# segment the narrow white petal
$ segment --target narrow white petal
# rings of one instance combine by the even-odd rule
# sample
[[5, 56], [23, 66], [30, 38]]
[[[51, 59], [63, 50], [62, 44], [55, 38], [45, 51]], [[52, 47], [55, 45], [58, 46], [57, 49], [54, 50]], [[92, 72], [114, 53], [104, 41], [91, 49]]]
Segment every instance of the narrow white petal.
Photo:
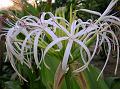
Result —
[[33, 19], [37, 21], [40, 19], [34, 16], [30, 15], [29, 16], [25, 16], [20, 19], [20, 20], [29, 19]]
[[[54, 34], [53, 30], [52, 32], [50, 28], [44, 28], [45, 31], [51, 36], [53, 40], [57, 38], [59, 38]], [[60, 50], [62, 47], [62, 43], [60, 42], [57, 44], [59, 48]]]
[[107, 8], [102, 15], [103, 16], [107, 15], [111, 10], [113, 7], [118, 1], [119, 0], [112, 0], [108, 6]]
[[102, 34], [99, 34], [104, 37], [107, 42], [108, 46], [108, 50], [106, 62], [105, 63], [97, 79], [98, 80], [103, 72], [108, 62], [111, 50], [111, 44], [108, 38], [106, 38], [108, 37]]
[[112, 19], [104, 19], [104, 21], [109, 22], [110, 22], [119, 26], [120, 26], [120, 22]]
[[[45, 49], [42, 57], [44, 57], [42, 59], [45, 59], [45, 56], [49, 49], [51, 48], [58, 43], [64, 40], [68, 39], [68, 37], [60, 37], [62, 38], [57, 38], [48, 45]], [[45, 65], [49, 70], [50, 68], [49, 67], [45, 62], [45, 60], [43, 60], [43, 61]], [[41, 61], [42, 61], [42, 60], [41, 60]]]
[[61, 20], [65, 21], [66, 25], [69, 26], [70, 26], [70, 23], [65, 19], [61, 17], [54, 17], [55, 20]]
[[90, 13], [96, 15], [101, 16], [101, 12], [100, 14], [99, 12], [86, 9], [80, 9], [80, 11], [82, 11]]
[[74, 39], [75, 38], [79, 36], [81, 36], [88, 33], [97, 29], [99, 27], [96, 25], [91, 25], [85, 29], [79, 31], [79, 32], [74, 35]]
[[96, 42], [93, 53], [92, 52], [91, 61], [95, 55], [95, 54], [97, 51], [97, 50], [99, 43], [99, 35], [97, 35], [97, 39]]
[[104, 12], [96, 22], [97, 24], [100, 20], [101, 21], [102, 18], [110, 12], [113, 7], [118, 1], [119, 0], [112, 0], [105, 11]]
[[[99, 36], [97, 35], [97, 39], [95, 47], [92, 55], [90, 60], [92, 60], [96, 52], [99, 40]], [[92, 31], [94, 32], [90, 32], [83, 41], [83, 43], [86, 43], [86, 40], [90, 38], [92, 35], [97, 34], [97, 32], [98, 31]], [[82, 55], [81, 57], [83, 62], [85, 63], [83, 64], [86, 64], [86, 60], [85, 62], [83, 55], [82, 54], [82, 50], [79, 51], [81, 51], [81, 55]]]
[[[84, 62], [84, 65], [81, 67], [73, 71], [74, 72], [78, 72], [82, 71], [87, 68], [89, 63], [90, 63], [92, 59], [91, 60], [91, 55], [89, 50], [84, 43], [79, 40], [75, 39], [74, 41], [79, 44], [83, 49], [84, 47], [85, 52], [86, 51], [88, 58], [88, 62]], [[85, 61], [85, 60], [84, 59], [84, 61]]]
[[72, 49], [73, 40], [69, 40], [67, 44], [67, 47], [66, 47], [63, 59], [62, 64], [62, 68], [66, 73], [67, 71], [67, 63], [70, 55], [71, 47]]
[[80, 19], [73, 21], [72, 25], [71, 26], [71, 34], [74, 34], [76, 29], [80, 27], [83, 27], [81, 28], [85, 29], [86, 25], [90, 25], [90, 23], [88, 22], [84, 22]]
[[74, 41], [79, 44], [83, 49], [84, 47], [84, 49], [86, 52], [89, 60], [91, 57], [91, 55], [89, 49], [87, 47], [82, 41], [75, 39]]
[[120, 22], [120, 19], [114, 16], [110, 15], [111, 16], [105, 16], [100, 20], [109, 20], [110, 19], [114, 21], [114, 20]]
[[13, 28], [9, 30], [6, 36], [6, 46], [8, 50], [9, 48], [9, 52], [10, 50], [12, 54], [19, 59], [19, 52], [13, 47], [12, 42], [13, 44], [12, 40], [12, 36], [14, 32], [15, 31], [17, 30]]
[[18, 71], [15, 65], [15, 63], [13, 59], [14, 59], [12, 54], [8, 51], [8, 54], [11, 65], [19, 77], [23, 79], [24, 81], [28, 82]]
[[41, 16], [41, 19], [40, 19], [43, 24], [45, 20], [45, 16], [48, 14], [50, 17], [51, 18], [55, 16], [50, 12], [46, 12], [48, 13], [43, 12]]
[[119, 47], [119, 43], [117, 38], [113, 31], [106, 31], [109, 33], [114, 37], [116, 42], [117, 48], [117, 59], [115, 71], [115, 75], [117, 72], [118, 65], [119, 63], [119, 59], [120, 57], [119, 56], [120, 52]]
[[85, 29], [86, 25], [90, 25], [90, 23], [88, 22], [80, 22], [82, 23], [78, 23], [75, 28], [76, 29], [79, 27], [83, 27], [81, 28]]
[[33, 31], [28, 35], [27, 35], [24, 41], [23, 42], [21, 50], [21, 60], [25, 59], [24, 58], [24, 49], [26, 46], [27, 41], [29, 40], [31, 35], [36, 33], [37, 32], [41, 31], [39, 30], [41, 29], [37, 29]]
[[[77, 73], [83, 71], [87, 68], [88, 68], [89, 63], [90, 63], [94, 56], [96, 52], [99, 40], [97, 35], [97, 39], [96, 43], [95, 48], [92, 55], [88, 61], [84, 63], [85, 64], [81, 67], [73, 71], [73, 73]], [[90, 54], [90, 52], [87, 53]], [[84, 49], [85, 49], [85, 48], [84, 47]], [[88, 50], [89, 50], [89, 49], [88, 48]], [[86, 50], [86, 52], [87, 52], [87, 51]]]
[[46, 48], [44, 52], [43, 58], [44, 57], [45, 57], [46, 54], [50, 48], [51, 48], [58, 43], [64, 40], [68, 39], [68, 37], [60, 37], [62, 38], [57, 38], [52, 41]]
[[71, 29], [71, 34], [73, 35], [75, 31], [76, 23], [77, 21], [76, 20], [72, 22]]
[[39, 38], [41, 34], [41, 32], [38, 32], [35, 37], [34, 40], [35, 38], [34, 43], [34, 48], [33, 49], [35, 62], [38, 68], [39, 68], [38, 53], [37, 50]]
[[63, 32], [69, 36], [70, 34], [65, 27], [64, 27], [55, 21], [51, 20], [53, 21], [49, 20], [46, 20], [45, 24], [46, 23], [53, 26], [53, 27], [58, 28], [63, 31]]

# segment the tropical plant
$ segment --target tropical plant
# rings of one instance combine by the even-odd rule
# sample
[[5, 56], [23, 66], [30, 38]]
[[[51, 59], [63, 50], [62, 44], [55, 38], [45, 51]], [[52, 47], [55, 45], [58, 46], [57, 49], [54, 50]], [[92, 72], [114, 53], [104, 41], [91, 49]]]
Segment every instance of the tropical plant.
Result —
[[[85, 9], [80, 9], [80, 11], [89, 12], [87, 13], [93, 14], [98, 16], [98, 18], [96, 19], [88, 19], [87, 21], [83, 21], [81, 18], [76, 19], [76, 11], [72, 11], [72, 5], [70, 8], [70, 14], [69, 21], [65, 19], [65, 15], [64, 12], [59, 13], [59, 11], [56, 12], [56, 15], [60, 15], [62, 17], [56, 16], [55, 16], [50, 12], [43, 12], [40, 18], [31, 15], [22, 17], [22, 18], [17, 21], [12, 27], [13, 28], [6, 29], [9, 31], [3, 35], [7, 36], [6, 37], [6, 42], [7, 57], [18, 76], [27, 82], [26, 76], [25, 74], [30, 75], [20, 68], [17, 68], [18, 64], [25, 68], [22, 68], [25, 69], [31, 69], [30, 74], [31, 75], [34, 68], [36, 65], [37, 69], [36, 70], [40, 71], [40, 75], [39, 73], [41, 84], [47, 88], [45, 89], [101, 89], [109, 89], [105, 82], [101, 76], [109, 60], [110, 53], [112, 48], [111, 44], [114, 43], [114, 48], [117, 50], [117, 59], [115, 71], [115, 75], [117, 72], [118, 63], [119, 57], [119, 46], [116, 46], [115, 44], [119, 45], [118, 39], [112, 29], [118, 29], [119, 31], [119, 27], [120, 19], [114, 16], [109, 14], [112, 8], [117, 2], [119, 0], [112, 0], [105, 11], [102, 14], [96, 11], [93, 11]], [[92, 65], [90, 64], [92, 60], [97, 52], [98, 47], [99, 47], [105, 42], [107, 42], [107, 45], [108, 49], [106, 49], [107, 57], [106, 61], [101, 72], [96, 68]], [[90, 51], [91, 46], [94, 46], [94, 50]], [[22, 38], [21, 39], [20, 34], [22, 34]], [[34, 77], [33, 80], [35, 79]]]

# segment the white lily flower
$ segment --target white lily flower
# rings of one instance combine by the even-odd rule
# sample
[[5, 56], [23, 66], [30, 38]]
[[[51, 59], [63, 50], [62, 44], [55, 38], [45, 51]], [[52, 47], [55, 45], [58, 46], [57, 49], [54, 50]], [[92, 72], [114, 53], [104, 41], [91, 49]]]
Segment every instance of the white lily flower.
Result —
[[[9, 59], [12, 66], [16, 72], [23, 80], [28, 81], [26, 79], [21, 76], [17, 70], [16, 65], [15, 67], [16, 63], [15, 65], [15, 59], [17, 59], [21, 62], [23, 61], [21, 60], [20, 59], [20, 52], [15, 48], [17, 47], [19, 50], [19, 48], [20, 47], [16, 46], [15, 47], [14, 41], [16, 38], [17, 34], [18, 34], [21, 32], [23, 33], [26, 34], [27, 32], [21, 30], [25, 30], [23, 29], [21, 29], [14, 27], [12, 28], [11, 28], [8, 32], [6, 36], [6, 40], [5, 44], [6, 42], [7, 55]], [[16, 34], [16, 30], [18, 30], [18, 31]], [[26, 33], [24, 33], [24, 32], [25, 32]], [[14, 58], [15, 57], [17, 58]]]
[[105, 68], [108, 61], [111, 49], [111, 45], [109, 37], [106, 35], [109, 34], [112, 36], [112, 41], [115, 42], [114, 47], [115, 48], [115, 44], [118, 45], [116, 48], [117, 48], [117, 61], [115, 70], [115, 74], [116, 74], [118, 65], [119, 58], [119, 45], [118, 40], [115, 34], [111, 29], [111, 25], [113, 25], [117, 27], [119, 29], [118, 25], [119, 27], [120, 25], [120, 19], [112, 15], [108, 15], [110, 12], [112, 8], [117, 2], [119, 0], [112, 0], [105, 11], [104, 12], [103, 14], [102, 14], [98, 12], [85, 9], [81, 9], [81, 11], [83, 11], [93, 14], [100, 16], [96, 22], [95, 21], [96, 26], [98, 24], [99, 25], [100, 23], [99, 31], [98, 35], [100, 35], [98, 36], [102, 38], [101, 40], [99, 37], [98, 41], [99, 39], [99, 46], [101, 46], [105, 40], [106, 40], [106, 41], [108, 45], [108, 49], [107, 58], [104, 66], [103, 67], [102, 71], [101, 72], [98, 77], [98, 80], [100, 76]]
[[[97, 26], [89, 23], [87, 22], [88, 23], [82, 22], [79, 21], [81, 20], [75, 20], [74, 22], [73, 20], [72, 26], [71, 24], [70, 29], [71, 27], [70, 32], [59, 24], [59, 23], [52, 21], [52, 24], [50, 23], [48, 24], [55, 26], [53, 27], [60, 28], [60, 30], [64, 31], [64, 34], [65, 32], [67, 36], [63, 37], [60, 37], [56, 39], [47, 46], [44, 52], [44, 58], [49, 49], [55, 45], [59, 42], [63, 41], [64, 40], [68, 40], [68, 41], [65, 51], [63, 58], [62, 64], [62, 68], [66, 73], [67, 68], [68, 70], [67, 65], [68, 61], [72, 47], [73, 43], [77, 43], [81, 47], [84, 49], [87, 54], [88, 58], [88, 60], [91, 60], [91, 54], [88, 48], [85, 44], [85, 43], [78, 39], [80, 38], [77, 37], [84, 36], [82, 35], [87, 34], [91, 32], [92, 31], [97, 29]], [[90, 25], [86, 28], [83, 28], [83, 29], [76, 33], [76, 29], [83, 26], [84, 25], [85, 25], [88, 24]], [[85, 65], [85, 68], [83, 69], [87, 68], [86, 66], [88, 66], [88, 63], [85, 63], [86, 67]]]

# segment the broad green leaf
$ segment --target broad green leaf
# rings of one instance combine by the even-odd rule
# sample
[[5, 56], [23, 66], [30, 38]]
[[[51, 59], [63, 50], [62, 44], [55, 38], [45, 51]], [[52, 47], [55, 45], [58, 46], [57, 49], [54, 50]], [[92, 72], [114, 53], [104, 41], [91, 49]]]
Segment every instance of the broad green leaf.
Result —
[[[87, 78], [86, 79], [89, 85], [90, 85], [90, 89], [109, 89], [103, 78], [104, 77], [100, 77], [98, 81], [97, 80], [98, 76], [100, 72], [100, 70], [99, 70], [93, 66], [89, 66], [89, 71], [87, 70], [85, 71], [85, 75]], [[101, 76], [102, 76], [102, 75], [101, 74]]]
[[42, 62], [41, 65], [41, 70], [40, 71], [42, 79], [43, 84], [45, 85], [47, 89], [53, 89], [54, 83], [54, 79], [55, 73], [60, 62], [60, 59], [55, 57], [52, 55], [46, 55], [45, 60], [44, 58], [46, 65], [47, 63], [47, 67], [48, 65], [50, 69], [46, 68], [44, 64]]

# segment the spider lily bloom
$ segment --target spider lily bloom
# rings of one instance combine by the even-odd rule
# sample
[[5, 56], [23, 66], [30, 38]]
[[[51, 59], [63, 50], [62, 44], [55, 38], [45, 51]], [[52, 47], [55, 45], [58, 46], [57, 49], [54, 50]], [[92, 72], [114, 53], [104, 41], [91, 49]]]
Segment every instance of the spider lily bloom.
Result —
[[[89, 61], [91, 60], [91, 56], [90, 52], [88, 48], [85, 44], [85, 43], [80, 40], [79, 37], [84, 36], [82, 35], [88, 34], [92, 31], [98, 28], [98, 26], [90, 23], [88, 22], [84, 22], [80, 19], [74, 21], [73, 22], [70, 26], [70, 22], [69, 24], [65, 19], [66, 24], [69, 25], [70, 29], [70, 32], [65, 28], [54, 20], [51, 20], [51, 22], [49, 24], [56, 28], [60, 28], [58, 29], [62, 31], [67, 35], [58, 38], [51, 42], [46, 48], [44, 52], [44, 56], [45, 56], [49, 49], [58, 43], [64, 40], [68, 40], [68, 41], [64, 54], [62, 64], [62, 69], [66, 72], [68, 68], [67, 67], [68, 60], [70, 55], [73, 43], [77, 43], [78, 45], [84, 49], [87, 54], [88, 58]], [[79, 71], [81, 71], [85, 69], [86, 68], [87, 68], [89, 62], [88, 63], [85, 62], [85, 60], [83, 60], [85, 64], [85, 65], [80, 68]], [[82, 27], [83, 27], [82, 30], [81, 30], [77, 32], [76, 30], [81, 27]], [[88, 25], [90, 25], [86, 28], [85, 28], [87, 24]], [[56, 17], [52, 19], [57, 19]]]
[[[10, 61], [11, 64], [14, 69], [18, 75], [19, 76], [24, 80], [27, 81], [26, 79], [22, 77], [22, 76], [18, 71], [16, 67], [16, 61], [20, 61], [21, 64], [23, 64], [23, 63], [30, 68], [31, 68], [31, 59], [30, 57], [30, 61], [28, 57], [27, 58], [23, 57], [23, 55], [21, 55], [22, 50], [24, 46], [23, 43], [25, 44], [26, 43], [22, 40], [24, 39], [19, 39], [18, 36], [21, 32], [25, 37], [29, 37], [28, 36], [30, 32], [30, 31], [35, 29], [35, 27], [37, 20], [40, 20], [36, 17], [32, 16], [26, 16], [17, 21], [15, 25], [11, 28], [8, 30], [6, 37], [6, 42], [7, 56]], [[26, 49], [26, 52], [28, 52], [27, 50], [31, 49], [30, 46], [31, 45], [25, 45]], [[26, 55], [30, 53], [28, 53], [24, 53], [24, 55]], [[35, 58], [35, 63], [36, 61], [36, 57], [34, 54]], [[34, 50], [35, 50], [35, 46], [36, 47], [35, 45]], [[35, 51], [33, 52], [37, 53]]]
[[[115, 44], [117, 45], [116, 49], [117, 47], [117, 61], [115, 70], [115, 74], [116, 74], [118, 66], [119, 56], [119, 43], [117, 38], [115, 34], [112, 30], [112, 26], [116, 27], [116, 29], [117, 27], [119, 31], [120, 27], [119, 29], [120, 23], [120, 19], [112, 15], [108, 15], [108, 12], [109, 14], [112, 8], [117, 2], [119, 0], [112, 0], [105, 11], [104, 12], [103, 14], [102, 14], [98, 12], [85, 9], [81, 9], [81, 11], [83, 11], [93, 14], [100, 16], [98, 19], [98, 20], [95, 21], [95, 25], [96, 24], [100, 25], [99, 29], [99, 33], [98, 33], [100, 38], [97, 40], [99, 40], [99, 44], [97, 45], [101, 46], [102, 45], [104, 41], [106, 41], [108, 46], [108, 50], [105, 52], [109, 52], [107, 54], [107, 58], [102, 70], [98, 77], [99, 80], [99, 78], [106, 66], [108, 62], [110, 53], [111, 51], [111, 44], [112, 46], [111, 41], [112, 41], [114, 45], [114, 49], [115, 48]], [[108, 34], [109, 36], [110, 34], [112, 38], [109, 38]]]
[[23, 62], [20, 58], [20, 52], [18, 51], [22, 50], [20, 48], [21, 43], [19, 42], [13, 42], [18, 39], [17, 38], [16, 36], [20, 33], [24, 33], [22, 34], [27, 35], [28, 34], [26, 30], [23, 29], [25, 28], [18, 27], [16, 22], [16, 25], [10, 29], [9, 30], [7, 33], [6, 38], [6, 43], [5, 41], [7, 52], [7, 56], [10, 61], [11, 64], [14, 69], [19, 76], [26, 81], [19, 73], [16, 68], [15, 63], [16, 60], [13, 59], [17, 59], [22, 63]]
[[[37, 17], [32, 18], [35, 19], [37, 19], [36, 22], [32, 21], [33, 20], [29, 18], [32, 16], [26, 18], [24, 22], [26, 22], [27, 27], [28, 26], [31, 26], [35, 28], [30, 29], [32, 30], [28, 32], [30, 33], [28, 34], [23, 42], [21, 50], [21, 55], [23, 60], [24, 58], [24, 50], [26, 46], [27, 41], [32, 38], [30, 37], [36, 35], [34, 38], [33, 51], [35, 62], [38, 68], [40, 68], [40, 67], [39, 63], [40, 64], [42, 60], [41, 58], [40, 63], [38, 59], [38, 54], [37, 49], [40, 36], [44, 41], [44, 37], [43, 37], [45, 34], [45, 32], [51, 36], [53, 40], [57, 38], [58, 37], [54, 34], [53, 30], [52, 32], [50, 28], [49, 28], [47, 23], [44, 23], [43, 19], [44, 15], [43, 17], [44, 12], [39, 20]], [[57, 44], [60, 49], [62, 48], [62, 44], [60, 43], [58, 44]], [[49, 12], [48, 12], [51, 16], [53, 14]], [[30, 23], [31, 22], [33, 23]]]
[[[9, 29], [6, 35], [6, 46], [8, 59], [9, 59], [12, 65], [12, 66], [18, 75], [24, 79], [26, 81], [19, 73], [17, 70], [15, 62], [17, 58], [20, 62], [22, 64], [24, 63], [26, 65], [30, 68], [31, 68], [31, 63], [32, 57], [31, 59], [31, 54], [34, 54], [34, 59], [36, 64], [39, 69], [40, 67], [39, 63], [40, 65], [41, 59], [39, 62], [38, 55], [38, 50], [37, 52], [39, 38], [43, 38], [43, 37], [45, 34], [45, 32], [49, 34], [52, 38], [53, 40], [58, 37], [54, 34], [54, 33], [48, 26], [47, 28], [47, 24], [41, 23], [40, 22], [41, 19], [38, 18], [34, 16], [26, 16], [22, 17], [20, 20], [19, 19], [16, 23], [11, 29]], [[24, 39], [18, 39], [17, 37], [21, 32], [25, 37]], [[62, 49], [62, 44], [60, 43], [58, 44], [57, 44], [60, 50], [61, 47]], [[31, 47], [33, 44], [33, 50], [32, 52], [32, 47]], [[30, 58], [28, 57], [30, 54]], [[31, 40], [35, 39], [34, 40], [34, 41]]]

